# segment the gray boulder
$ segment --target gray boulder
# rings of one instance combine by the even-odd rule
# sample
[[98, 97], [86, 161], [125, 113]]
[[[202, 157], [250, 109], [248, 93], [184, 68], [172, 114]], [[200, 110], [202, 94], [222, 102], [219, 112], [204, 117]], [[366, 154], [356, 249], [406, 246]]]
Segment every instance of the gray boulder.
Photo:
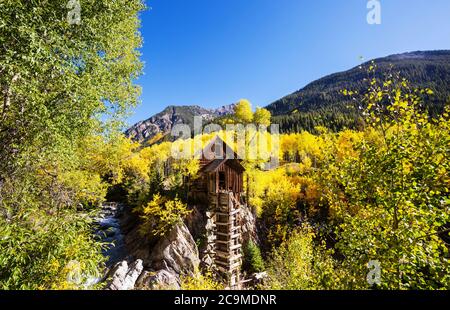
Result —
[[152, 250], [150, 257], [152, 269], [159, 270], [164, 269], [173, 271], [177, 274], [192, 274], [198, 269], [200, 261], [198, 249], [196, 244], [186, 225], [180, 223], [173, 227], [173, 229], [165, 236], [160, 239]]
[[143, 264], [142, 260], [138, 259], [132, 263], [133, 264], [128, 265], [127, 261], [123, 261], [116, 264], [111, 270], [106, 277], [110, 279], [105, 289], [114, 290], [130, 290], [134, 289], [137, 280], [143, 270]]
[[136, 282], [135, 287], [139, 289], [162, 290], [179, 290], [181, 289], [179, 277], [174, 273], [167, 270], [160, 270], [155, 272], [151, 271], [145, 271], [141, 274]]

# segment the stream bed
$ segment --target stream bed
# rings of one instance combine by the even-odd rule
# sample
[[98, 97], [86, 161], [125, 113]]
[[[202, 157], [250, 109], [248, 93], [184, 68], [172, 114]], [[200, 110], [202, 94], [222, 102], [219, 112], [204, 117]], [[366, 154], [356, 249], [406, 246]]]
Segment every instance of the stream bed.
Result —
[[103, 250], [103, 255], [108, 258], [105, 266], [109, 269], [119, 262], [124, 260], [128, 255], [125, 245], [120, 223], [120, 218], [123, 214], [124, 205], [117, 203], [104, 203], [99, 214], [95, 219], [95, 223], [97, 227], [95, 234], [99, 237], [101, 242], [110, 244]]

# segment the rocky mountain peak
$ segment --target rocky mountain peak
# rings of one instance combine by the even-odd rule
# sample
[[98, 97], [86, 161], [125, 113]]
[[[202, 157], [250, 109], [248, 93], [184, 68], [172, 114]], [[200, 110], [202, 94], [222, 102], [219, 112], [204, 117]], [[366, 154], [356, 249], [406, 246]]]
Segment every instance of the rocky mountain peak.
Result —
[[174, 125], [179, 124], [186, 124], [192, 126], [193, 122], [195, 116], [201, 116], [206, 121], [210, 121], [216, 118], [232, 114], [234, 111], [235, 104], [222, 106], [216, 109], [207, 109], [196, 105], [188, 106], [169, 106], [159, 113], [143, 121], [137, 123], [125, 131], [126, 136], [131, 138], [136, 141], [141, 142], [145, 142], [149, 141], [159, 134], [164, 136], [171, 132]]

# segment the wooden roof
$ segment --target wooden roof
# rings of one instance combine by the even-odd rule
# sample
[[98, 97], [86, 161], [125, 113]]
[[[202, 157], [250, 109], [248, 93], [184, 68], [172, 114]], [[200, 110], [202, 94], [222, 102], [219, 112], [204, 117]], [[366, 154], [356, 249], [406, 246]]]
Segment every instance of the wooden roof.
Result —
[[[201, 154], [196, 155], [208, 159], [203, 155], [208, 153], [211, 157], [211, 161], [201, 169], [201, 171], [210, 173], [218, 170], [225, 163], [238, 172], [241, 173], [245, 171], [245, 169], [240, 162], [242, 161], [230, 146], [225, 143], [219, 136], [214, 137], [201, 152]], [[217, 158], [217, 154], [216, 150], [212, 151], [213, 147], [221, 144], [222, 148], [221, 158]], [[227, 154], [231, 154], [232, 158], [227, 158]]]
[[226, 159], [216, 159], [212, 161], [207, 165], [200, 170], [208, 173], [215, 172], [225, 163], [238, 172], [241, 173], [245, 171], [245, 169], [240, 163], [237, 159], [228, 159], [224, 158]]
[[[215, 136], [202, 150], [197, 152], [195, 155], [196, 159], [198, 157], [203, 157], [203, 155], [207, 153], [211, 154], [215, 158], [206, 158], [211, 160], [220, 159], [235, 159], [241, 161], [238, 157], [237, 153], [227, 144], [218, 136]], [[217, 145], [222, 145], [222, 158], [218, 158], [216, 157], [217, 153], [216, 150], [212, 151], [213, 147]], [[232, 154], [232, 158], [227, 158], [227, 154]]]
[[208, 172], [214, 172], [218, 169], [219, 169], [222, 164], [227, 160], [225, 159], [216, 159], [211, 162], [203, 168], [203, 171]]

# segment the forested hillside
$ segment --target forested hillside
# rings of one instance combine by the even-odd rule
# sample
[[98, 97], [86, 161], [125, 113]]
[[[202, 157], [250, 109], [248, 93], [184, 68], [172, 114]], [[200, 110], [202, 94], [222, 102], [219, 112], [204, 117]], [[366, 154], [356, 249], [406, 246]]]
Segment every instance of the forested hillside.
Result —
[[[361, 112], [358, 105], [341, 92], [346, 89], [363, 93], [369, 77], [365, 68], [370, 67], [371, 61], [347, 71], [333, 74], [310, 83], [302, 89], [278, 100], [266, 107], [272, 114], [272, 122], [280, 125], [281, 132], [286, 133], [300, 132], [304, 130], [316, 133], [315, 127], [320, 126], [328, 128], [335, 132], [347, 128], [354, 129], [361, 128], [362, 124]], [[373, 60], [377, 68], [375, 78], [387, 78], [392, 74], [400, 73], [405, 78], [415, 87], [432, 89], [434, 93], [426, 99], [426, 107], [432, 116], [441, 113], [445, 104], [450, 101], [450, 51], [426, 51], [394, 55]], [[216, 110], [210, 110], [195, 106], [170, 106], [161, 112], [144, 121], [137, 123], [126, 131], [126, 135], [137, 141], [152, 143], [166, 135], [172, 129], [172, 124], [183, 123], [192, 125], [194, 116], [202, 116], [206, 123], [213, 121], [219, 122], [232, 112], [233, 104]]]
[[[348, 71], [332, 74], [311, 83], [302, 89], [271, 104], [266, 108], [274, 115], [273, 122], [279, 123], [283, 132], [298, 132], [302, 130], [314, 131], [314, 126], [324, 126], [336, 131], [346, 128], [357, 128], [361, 120], [357, 105], [341, 93], [342, 89], [347, 89], [360, 92], [364, 91], [365, 82], [369, 77], [364, 69], [370, 66], [369, 62]], [[388, 77], [391, 73], [400, 72], [402, 76], [412, 83], [414, 87], [433, 89], [434, 95], [427, 99], [426, 106], [433, 116], [442, 112], [444, 104], [450, 101], [450, 51], [425, 51], [394, 55], [373, 60], [377, 67], [376, 78]]]

